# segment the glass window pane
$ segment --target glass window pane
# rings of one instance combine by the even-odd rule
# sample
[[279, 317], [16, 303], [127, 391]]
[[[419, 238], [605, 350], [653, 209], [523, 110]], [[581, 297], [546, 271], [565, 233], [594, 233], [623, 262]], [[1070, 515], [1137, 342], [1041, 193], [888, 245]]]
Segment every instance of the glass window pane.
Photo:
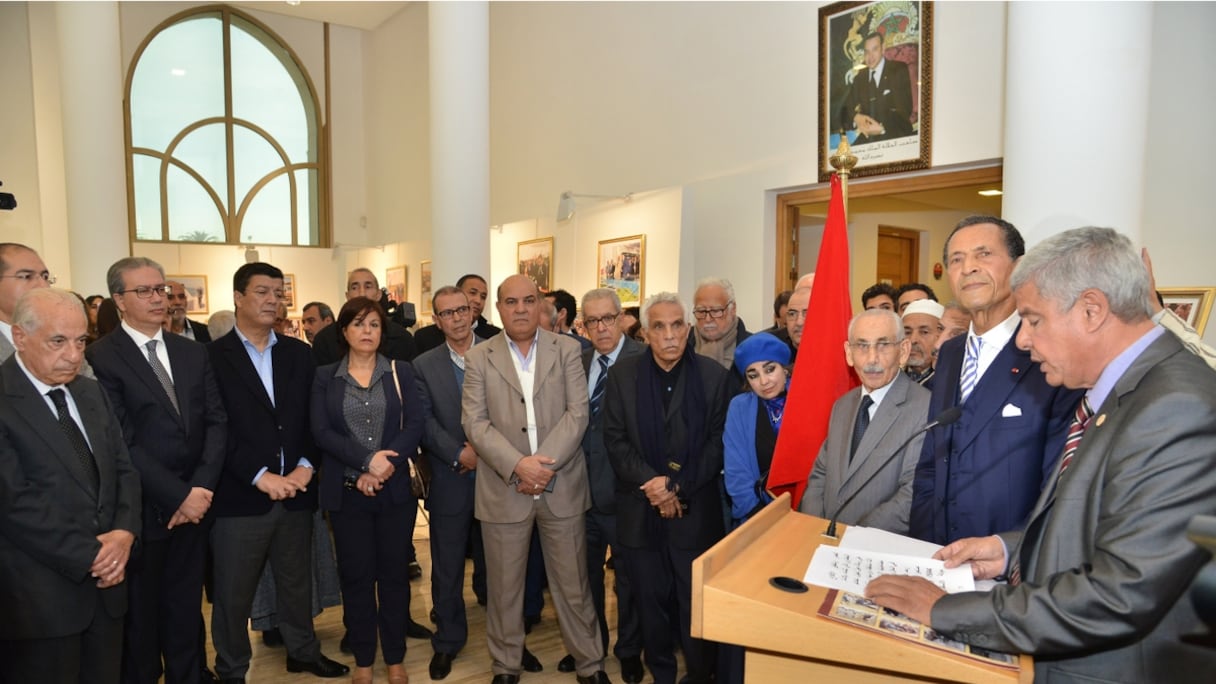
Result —
[[213, 199], [195, 179], [179, 168], [170, 165], [166, 178], [169, 209], [169, 241], [196, 241], [200, 242], [225, 241], [225, 234], [222, 219]]
[[310, 94], [302, 75], [287, 50], [256, 27], [234, 16], [231, 34], [232, 63], [241, 67], [232, 69], [233, 116], [254, 122], [261, 127], [285, 149], [292, 163], [316, 162], [316, 152], [312, 143], [314, 138], [309, 121], [313, 118]]
[[174, 160], [188, 166], [201, 176], [210, 187], [220, 198], [223, 205], [227, 204], [227, 162], [225, 128], [221, 122], [207, 125], [193, 130], [184, 137], [174, 151]]
[[142, 154], [133, 154], [132, 159], [134, 194], [134, 211], [136, 226], [135, 235], [137, 240], [162, 240], [161, 208], [159, 186], [160, 159]]
[[224, 116], [223, 58], [222, 24], [217, 12], [192, 17], [165, 29], [148, 44], [137, 65], [131, 88], [130, 107], [133, 146], [164, 151], [175, 136], [189, 124], [202, 119]]
[[297, 182], [297, 216], [296, 239], [298, 245], [318, 245], [320, 241], [319, 236], [319, 209], [317, 205], [317, 198], [319, 197], [318, 174], [315, 169], [305, 169], [295, 171]]
[[257, 192], [247, 209], [242, 221], [240, 236], [243, 241], [258, 244], [292, 244], [292, 233], [288, 174], [282, 174], [271, 180]]
[[242, 126], [235, 126], [233, 130], [233, 164], [235, 184], [235, 201], [237, 209], [252, 191], [256, 183], [273, 171], [281, 169], [287, 164], [270, 143], [258, 133]]

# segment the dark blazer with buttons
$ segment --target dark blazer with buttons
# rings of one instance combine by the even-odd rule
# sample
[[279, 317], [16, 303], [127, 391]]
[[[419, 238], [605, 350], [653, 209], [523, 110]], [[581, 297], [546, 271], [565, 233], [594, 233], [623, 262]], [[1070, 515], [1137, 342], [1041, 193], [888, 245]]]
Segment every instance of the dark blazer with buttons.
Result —
[[185, 322], [191, 329], [194, 336], [194, 341], [204, 344], [212, 342], [210, 332], [206, 324], [189, 319]]
[[[602, 409], [597, 415], [589, 417], [588, 427], [583, 437], [582, 447], [586, 458], [592, 504], [592, 511], [605, 514], [614, 514], [616, 510], [616, 476], [610, 461], [603, 433], [604, 413]], [[624, 336], [624, 343], [617, 358], [616, 363], [644, 352], [648, 348], [634, 340]], [[582, 359], [584, 369], [589, 379], [591, 374], [590, 369], [597, 353], [593, 348], [583, 351]]]
[[424, 407], [418, 395], [415, 378], [409, 363], [398, 361], [394, 363], [402, 396], [399, 400], [391, 371], [383, 375], [379, 384], [385, 396], [386, 410], [381, 441], [371, 449], [355, 440], [348, 429], [343, 407], [346, 380], [334, 376], [341, 362], [326, 365], [317, 369], [312, 387], [311, 422], [314, 437], [325, 458], [320, 473], [320, 506], [326, 510], [341, 510], [345, 471], [347, 467], [361, 471], [367, 456], [383, 448], [396, 451], [398, 456], [388, 458], [394, 467], [394, 472], [379, 495], [389, 495], [394, 503], [417, 503], [411, 491], [408, 457], [416, 457], [424, 428]]
[[100, 475], [100, 488], [94, 493], [66, 436], [61, 431], [54, 413], [13, 358], [0, 365], [0, 603], [5, 618], [0, 619], [0, 640], [46, 639], [81, 633], [92, 623], [99, 593], [106, 612], [113, 617], [121, 617], [127, 608], [127, 584], [99, 590], [90, 569], [101, 547], [97, 535], [119, 528], [140, 535], [140, 479], [129, 458], [120, 426], [101, 387], [94, 380], [78, 377], [66, 385], [75, 401]]
[[414, 363], [418, 393], [425, 408], [425, 433], [422, 444], [424, 456], [429, 459], [432, 474], [430, 495], [426, 502], [427, 510], [444, 515], [453, 515], [472, 510], [475, 486], [475, 472], [459, 474], [451, 469], [451, 465], [457, 458], [467, 439], [461, 421], [461, 389], [458, 385], [453, 365], [446, 344], [442, 343], [417, 356]]
[[180, 412], [174, 408], [147, 360], [146, 354], [122, 327], [87, 347], [86, 355], [109, 399], [123, 430], [131, 459], [140, 474], [143, 493], [143, 516], [144, 538], [151, 540], [168, 539], [169, 533], [166, 525], [194, 486], [214, 491], [223, 465], [227, 436], [227, 418], [206, 349], [203, 345], [174, 334], [163, 335]]
[[[235, 329], [207, 346], [212, 365], [228, 417], [228, 438], [223, 470], [213, 499], [212, 510], [215, 516], [242, 516], [261, 515], [270, 511], [274, 502], [253, 484], [253, 479], [263, 467], [279, 475], [281, 450], [283, 455], [284, 474], [289, 474], [304, 457], [315, 467], [320, 467], [320, 457], [310, 430], [310, 399], [315, 367], [309, 346], [293, 338], [279, 335], [272, 351], [274, 404], [270, 399]], [[309, 488], [282, 502], [287, 510], [314, 510], [317, 499], [316, 487]]]

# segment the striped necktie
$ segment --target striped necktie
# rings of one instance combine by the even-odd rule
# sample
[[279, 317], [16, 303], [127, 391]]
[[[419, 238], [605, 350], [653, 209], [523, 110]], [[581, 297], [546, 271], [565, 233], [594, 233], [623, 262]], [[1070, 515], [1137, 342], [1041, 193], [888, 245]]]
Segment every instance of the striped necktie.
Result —
[[1079, 404], [1067, 434], [1064, 451], [1060, 463], [1059, 473], [1062, 475], [1069, 466], [1077, 450], [1088, 423], [1094, 412], [1090, 405], [1086, 395]]
[[146, 342], [147, 357], [151, 367], [158, 380], [164, 389], [169, 400], [176, 412], [180, 414], [180, 410], [173, 382], [167, 370], [161, 362], [156, 353], [157, 340], [153, 339]]
[[978, 382], [978, 366], [979, 356], [982, 345], [982, 339], [977, 336], [968, 334], [966, 349], [960, 380], [960, 403], [965, 402]]
[[599, 374], [591, 394], [590, 401], [590, 413], [592, 417], [597, 416], [601, 409], [606, 386], [606, 379], [609, 366], [609, 360], [607, 356], [600, 354], [597, 358], [599, 365]]

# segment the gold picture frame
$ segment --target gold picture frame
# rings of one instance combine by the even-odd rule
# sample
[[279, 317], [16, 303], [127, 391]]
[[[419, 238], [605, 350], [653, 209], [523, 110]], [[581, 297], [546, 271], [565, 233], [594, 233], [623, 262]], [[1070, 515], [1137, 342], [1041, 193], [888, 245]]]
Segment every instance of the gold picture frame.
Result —
[[517, 246], [517, 273], [526, 275], [534, 281], [541, 292], [549, 292], [553, 290], [554, 276], [554, 237], [546, 237], [537, 239], [519, 242]]
[[421, 305], [423, 314], [428, 315], [433, 313], [432, 309], [433, 305], [432, 260], [424, 260], [420, 262], [420, 296], [422, 299]]
[[1213, 303], [1216, 298], [1216, 287], [1159, 287], [1158, 290], [1161, 294], [1164, 301], [1164, 305], [1172, 311], [1203, 336]]
[[398, 265], [386, 269], [385, 280], [384, 286], [387, 291], [390, 300], [399, 304], [407, 303], [408, 299], [408, 267], [405, 265]]
[[640, 305], [645, 295], [645, 234], [598, 241], [597, 247], [596, 276], [597, 287], [615, 289], [623, 306]]
[[209, 313], [209, 297], [207, 287], [207, 275], [166, 275], [165, 280], [181, 282], [184, 286], [187, 296], [187, 315], [204, 315]]

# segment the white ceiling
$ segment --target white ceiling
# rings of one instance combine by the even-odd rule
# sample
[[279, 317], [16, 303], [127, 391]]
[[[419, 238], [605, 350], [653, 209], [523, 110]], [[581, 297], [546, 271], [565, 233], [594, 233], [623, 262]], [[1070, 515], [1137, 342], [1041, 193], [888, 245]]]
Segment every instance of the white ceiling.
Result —
[[295, 5], [279, 0], [277, 1], [257, 1], [231, 2], [234, 6], [322, 22], [326, 22], [368, 30], [374, 29], [410, 3], [397, 1], [363, 1], [359, 0], [343, 1], [303, 0]]

